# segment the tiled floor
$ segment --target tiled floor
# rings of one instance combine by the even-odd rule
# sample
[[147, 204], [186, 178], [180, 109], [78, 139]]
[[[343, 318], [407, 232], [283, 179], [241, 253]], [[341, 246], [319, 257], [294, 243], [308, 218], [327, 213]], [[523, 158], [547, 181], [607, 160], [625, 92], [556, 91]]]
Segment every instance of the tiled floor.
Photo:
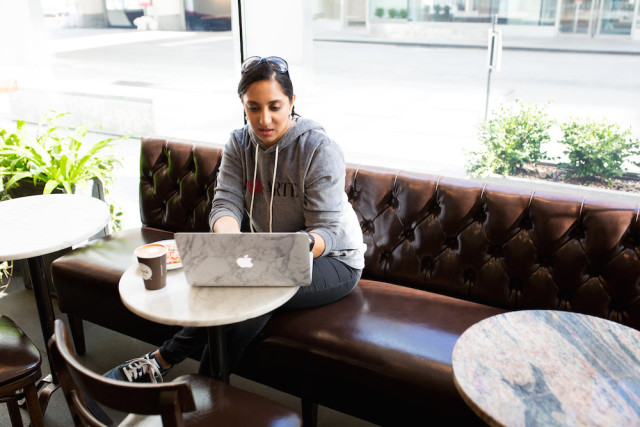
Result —
[[[79, 358], [89, 368], [101, 373], [126, 360], [147, 353], [153, 346], [93, 324], [85, 322], [85, 334], [88, 354]], [[0, 312], [14, 320], [25, 332], [38, 348], [43, 356], [43, 375], [47, 375], [50, 371], [45, 357], [43, 337], [40, 328], [33, 293], [24, 287], [21, 277], [13, 277], [5, 294], [0, 293]], [[230, 378], [232, 385], [271, 398], [297, 410], [301, 407], [297, 398], [234, 375]], [[54, 392], [45, 413], [44, 421], [46, 427], [68, 426], [73, 425], [62, 391]], [[372, 424], [323, 407], [319, 407], [318, 426], [362, 427], [372, 426]], [[187, 373], [194, 373], [197, 369], [197, 362], [189, 360], [173, 368], [167, 376], [168, 380]], [[0, 426], [10, 426], [6, 405], [0, 405]], [[106, 412], [116, 421], [122, 419], [123, 414], [107, 409]], [[54, 300], [57, 317], [66, 322], [66, 317], [57, 312], [57, 302]], [[26, 409], [21, 412], [26, 426], [28, 419]]]

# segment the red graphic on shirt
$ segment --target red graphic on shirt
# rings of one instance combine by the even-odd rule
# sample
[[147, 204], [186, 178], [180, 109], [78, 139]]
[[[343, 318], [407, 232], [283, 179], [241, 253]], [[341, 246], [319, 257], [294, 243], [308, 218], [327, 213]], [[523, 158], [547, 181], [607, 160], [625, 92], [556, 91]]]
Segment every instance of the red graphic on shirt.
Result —
[[263, 190], [263, 186], [260, 180], [254, 180], [256, 181], [251, 181], [247, 183], [247, 188], [250, 193], [257, 194], [261, 193]]

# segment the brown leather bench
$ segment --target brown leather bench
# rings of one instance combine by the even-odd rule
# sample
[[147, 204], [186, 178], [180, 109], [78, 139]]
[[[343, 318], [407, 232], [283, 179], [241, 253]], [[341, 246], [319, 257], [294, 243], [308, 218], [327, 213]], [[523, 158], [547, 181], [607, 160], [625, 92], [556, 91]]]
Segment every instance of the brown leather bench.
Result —
[[[237, 374], [302, 398], [305, 421], [309, 423], [317, 403], [382, 425], [481, 423], [455, 390], [450, 359], [456, 340], [465, 329], [484, 318], [512, 309], [556, 309], [574, 311], [610, 319], [640, 330], [640, 237], [637, 207], [482, 183], [379, 168], [348, 166], [346, 192], [360, 220], [367, 246], [364, 276], [356, 289], [341, 301], [323, 307], [275, 314], [243, 359]], [[74, 341], [78, 352], [85, 351], [80, 328], [83, 319], [154, 344], [171, 336], [176, 329], [148, 322], [130, 313], [119, 300], [117, 280], [131, 261], [132, 250], [140, 244], [170, 237], [175, 231], [208, 231], [207, 219], [221, 153], [221, 148], [187, 141], [146, 138], [142, 140], [140, 179], [140, 210], [143, 227], [100, 239], [53, 262], [52, 271], [61, 309], [75, 326]]]

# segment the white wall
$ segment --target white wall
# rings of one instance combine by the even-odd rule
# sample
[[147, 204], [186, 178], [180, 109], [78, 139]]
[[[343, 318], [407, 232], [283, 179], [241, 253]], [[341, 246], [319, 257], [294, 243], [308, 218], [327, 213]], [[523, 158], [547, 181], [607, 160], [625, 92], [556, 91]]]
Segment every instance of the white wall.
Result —
[[[28, 0], [12, 1], [0, 0], [0, 64], [23, 65], [40, 64], [44, 65], [49, 62], [44, 20], [40, 0]], [[0, 68], [0, 73], [5, 74], [7, 69]], [[20, 76], [3, 76], [15, 78]]]
[[102, 0], [68, 0], [67, 3], [70, 15], [67, 21], [67, 24], [72, 27], [91, 28], [107, 27], [106, 11]]
[[147, 14], [154, 17], [157, 21], [158, 29], [163, 30], [185, 30], [186, 26], [184, 16], [184, 4], [182, 0], [153, 0], [153, 6], [147, 8]]
[[[313, 62], [312, 13], [310, 1], [290, 0], [245, 0], [243, 12], [245, 35], [244, 41], [246, 56], [279, 56], [285, 59], [289, 64], [291, 77], [297, 94], [310, 90], [312, 83]], [[237, 41], [238, 33], [236, 26], [237, 19], [237, 9], [233, 0], [233, 16], [234, 34]], [[238, 65], [240, 61], [238, 52]]]
[[104, 7], [104, 2], [101, 0], [83, 0], [81, 1], [77, 1], [78, 5], [78, 11], [82, 14], [88, 15], [89, 14], [100, 14], [104, 13], [105, 8]]

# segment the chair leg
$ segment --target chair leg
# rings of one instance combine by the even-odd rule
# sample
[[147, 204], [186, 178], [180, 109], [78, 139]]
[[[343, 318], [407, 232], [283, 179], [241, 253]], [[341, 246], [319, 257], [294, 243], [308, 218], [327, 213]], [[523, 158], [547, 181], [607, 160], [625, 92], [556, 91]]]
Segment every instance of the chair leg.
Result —
[[23, 424], [21, 415], [18, 404], [16, 400], [11, 400], [6, 402], [12, 427], [23, 427]]
[[71, 314], [67, 314], [67, 316], [76, 353], [79, 355], [84, 355], [86, 352], [82, 319]]
[[317, 403], [311, 401], [311, 400], [302, 397], [301, 401], [302, 409], [303, 427], [317, 427]]
[[31, 422], [32, 427], [44, 427], [43, 418], [43, 414], [39, 402], [37, 391], [35, 384], [31, 384], [24, 387], [24, 392], [26, 400], [27, 407], [29, 414]]

